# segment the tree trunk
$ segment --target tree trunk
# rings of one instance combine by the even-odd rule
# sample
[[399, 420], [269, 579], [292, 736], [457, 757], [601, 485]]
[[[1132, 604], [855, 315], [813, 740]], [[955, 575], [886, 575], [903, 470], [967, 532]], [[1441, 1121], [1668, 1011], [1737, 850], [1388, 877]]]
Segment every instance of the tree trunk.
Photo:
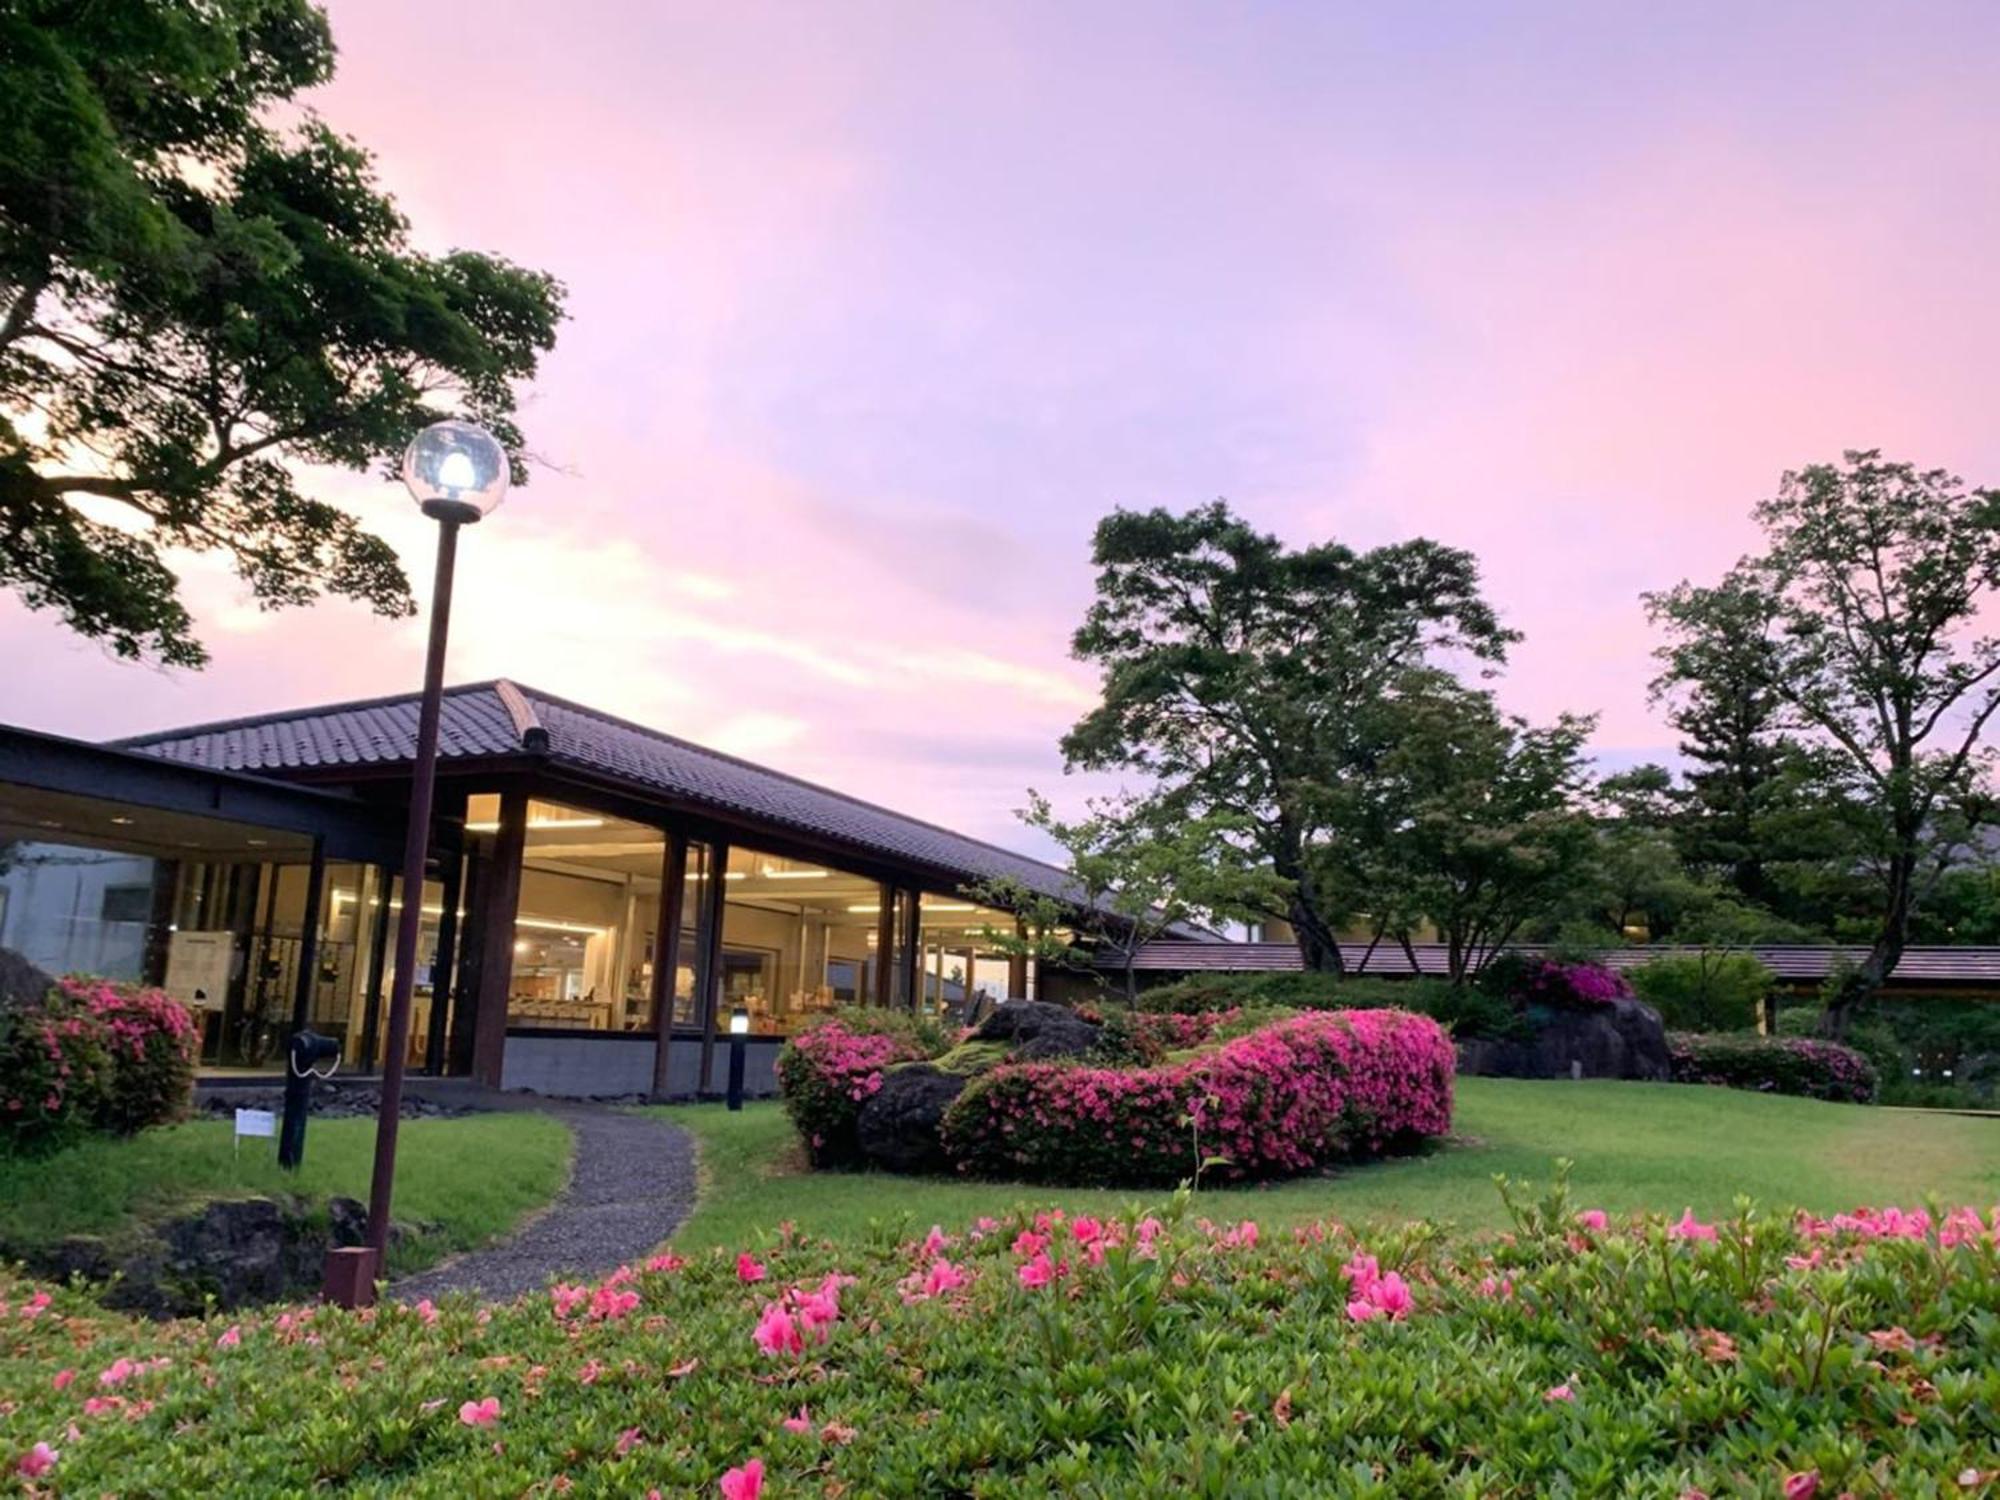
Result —
[[1300, 879], [1289, 904], [1289, 916], [1305, 968], [1309, 971], [1339, 975], [1345, 972], [1335, 933], [1321, 916], [1313, 901], [1309, 880]]
[[1891, 861], [1888, 906], [1881, 929], [1861, 966], [1844, 977], [1837, 990], [1829, 994], [1817, 1028], [1822, 1036], [1841, 1041], [1858, 1011], [1879, 991], [1899, 961], [1906, 945], [1914, 894], [1915, 854], [1899, 852]]

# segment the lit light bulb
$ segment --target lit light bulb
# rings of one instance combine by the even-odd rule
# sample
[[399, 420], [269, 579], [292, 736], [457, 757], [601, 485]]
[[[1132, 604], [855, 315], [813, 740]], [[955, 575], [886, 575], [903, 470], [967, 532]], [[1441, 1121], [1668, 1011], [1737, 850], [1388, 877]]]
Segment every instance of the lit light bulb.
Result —
[[454, 451], [446, 456], [440, 464], [437, 475], [438, 484], [451, 491], [461, 491], [474, 487], [477, 482], [477, 470], [471, 458], [462, 451]]

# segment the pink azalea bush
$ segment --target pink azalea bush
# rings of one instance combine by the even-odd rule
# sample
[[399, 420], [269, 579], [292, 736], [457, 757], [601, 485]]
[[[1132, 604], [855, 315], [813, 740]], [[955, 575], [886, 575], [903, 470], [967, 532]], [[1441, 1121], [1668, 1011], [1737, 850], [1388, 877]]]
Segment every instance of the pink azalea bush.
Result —
[[1670, 1065], [1675, 1082], [1717, 1085], [1849, 1103], [1872, 1103], [1878, 1090], [1878, 1070], [1864, 1054], [1840, 1044], [1819, 1039], [1673, 1032], [1668, 1035]]
[[1496, 957], [1481, 970], [1478, 980], [1480, 988], [1522, 1010], [1532, 1006], [1590, 1010], [1633, 996], [1633, 990], [1622, 972], [1597, 962], [1567, 961], [1536, 954], [1509, 952]]
[[[1993, 1413], [2000, 1408], [2000, 1208], [1878, 1206], [1825, 1217], [1746, 1209], [1714, 1220], [1580, 1210], [1561, 1185], [1532, 1204], [1507, 1189], [1512, 1231], [1476, 1241], [1443, 1239], [1425, 1224], [1360, 1230], [1325, 1221], [1278, 1233], [1245, 1218], [1208, 1223], [1193, 1192], [1117, 1215], [1024, 1209], [967, 1225], [833, 1242], [781, 1232], [756, 1249], [768, 1283], [742, 1282], [735, 1248], [654, 1257], [558, 1300], [543, 1293], [485, 1307], [460, 1294], [433, 1307], [277, 1309], [222, 1319], [148, 1322], [109, 1312], [78, 1289], [36, 1287], [0, 1270], [0, 1484], [29, 1494], [254, 1496], [360, 1492], [416, 1496], [1315, 1495], [1979, 1496], [2000, 1493]], [[626, 1315], [597, 1319], [587, 1309], [604, 1290], [638, 1299]]]
[[886, 1070], [899, 1063], [920, 1060], [926, 1053], [913, 1039], [887, 1033], [853, 1030], [843, 1020], [830, 1017], [796, 1035], [781, 1049], [776, 1068], [785, 1107], [805, 1144], [814, 1167], [848, 1166], [860, 1161], [856, 1124], [862, 1104], [880, 1089]]
[[182, 1117], [191, 1106], [198, 1038], [190, 1012], [158, 990], [66, 977], [38, 1004], [0, 1011], [0, 1149], [17, 1151], [53, 1148], [91, 1129], [125, 1134]]
[[1151, 1068], [1121, 1069], [1048, 1063], [1006, 1064], [972, 1083], [947, 1111], [943, 1125], [944, 1149], [961, 1171], [977, 1175], [1077, 1184], [1171, 1183], [1206, 1172], [1232, 1179], [1293, 1175], [1337, 1160], [1444, 1135], [1450, 1129], [1455, 1055], [1447, 1034], [1430, 1019], [1394, 1009], [1303, 1014], [1261, 1028], [1180, 1063]]

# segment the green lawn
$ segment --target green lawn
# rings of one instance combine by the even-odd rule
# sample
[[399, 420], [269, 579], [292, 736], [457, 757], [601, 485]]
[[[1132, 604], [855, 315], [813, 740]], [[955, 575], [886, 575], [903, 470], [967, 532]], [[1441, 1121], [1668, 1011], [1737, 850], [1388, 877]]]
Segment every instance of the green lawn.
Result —
[[[96, 1138], [46, 1158], [0, 1161], [0, 1241], [17, 1248], [46, 1244], [75, 1233], [116, 1236], [119, 1232], [211, 1199], [281, 1193], [321, 1198], [340, 1194], [367, 1201], [376, 1124], [371, 1117], [315, 1120], [309, 1125], [304, 1164], [295, 1175], [276, 1166], [274, 1140], [245, 1140], [240, 1158], [232, 1150], [232, 1126], [226, 1121], [198, 1121], [144, 1132], [129, 1139]], [[400, 1221], [432, 1221], [438, 1232], [405, 1239], [392, 1255], [392, 1268], [403, 1272], [500, 1235], [555, 1196], [567, 1178], [571, 1141], [569, 1130], [551, 1117], [530, 1113], [503, 1113], [452, 1119], [408, 1119], [400, 1128], [394, 1216]]]
[[[1429, 1155], [1363, 1166], [1329, 1177], [1203, 1193], [1203, 1211], [1217, 1219], [1249, 1216], [1272, 1228], [1329, 1216], [1355, 1222], [1431, 1218], [1468, 1230], [1497, 1226], [1505, 1218], [1491, 1179], [1495, 1173], [1546, 1182], [1557, 1157], [1573, 1160], [1572, 1185], [1579, 1203], [1619, 1211], [1723, 1213], [1740, 1192], [1766, 1205], [1829, 1212], [1868, 1203], [1916, 1203], [1932, 1193], [1948, 1201], [1990, 1204], [2000, 1198], [2000, 1121], [1881, 1109], [1686, 1086], [1619, 1083], [1537, 1083], [1474, 1078], [1459, 1080], [1454, 1144]], [[746, 1246], [784, 1220], [813, 1235], [846, 1236], [866, 1232], [871, 1222], [954, 1225], [1022, 1203], [1055, 1203], [1092, 1211], [1129, 1205], [1135, 1193], [1036, 1189], [1012, 1184], [807, 1172], [780, 1106], [758, 1103], [733, 1116], [717, 1105], [679, 1106], [661, 1112], [700, 1137], [703, 1193], [696, 1213], [675, 1238], [680, 1246]]]

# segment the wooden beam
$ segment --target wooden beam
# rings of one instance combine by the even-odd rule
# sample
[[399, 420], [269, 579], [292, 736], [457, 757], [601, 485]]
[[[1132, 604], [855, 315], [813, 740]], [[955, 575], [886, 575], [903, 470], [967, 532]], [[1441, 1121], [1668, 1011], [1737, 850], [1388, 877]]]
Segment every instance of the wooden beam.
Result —
[[[528, 810], [527, 793], [517, 790], [502, 796], [494, 856], [486, 881], [480, 926], [482, 947], [473, 1041], [473, 1075], [481, 1083], [497, 1089], [502, 1079], [515, 938]], [[404, 901], [422, 901], [422, 891], [403, 892]]]
[[674, 1000], [680, 956], [687, 859], [687, 841], [670, 832], [665, 835], [660, 894], [653, 951], [653, 967], [650, 990], [651, 1020], [657, 1039], [651, 1096], [658, 1101], [667, 1098], [669, 1093]]
[[725, 842], [710, 845], [710, 857], [702, 903], [702, 924], [698, 934], [700, 957], [696, 974], [697, 1020], [702, 1032], [697, 1094], [711, 1092], [720, 992], [722, 979], [723, 931], [726, 912], [726, 885], [730, 848]]

